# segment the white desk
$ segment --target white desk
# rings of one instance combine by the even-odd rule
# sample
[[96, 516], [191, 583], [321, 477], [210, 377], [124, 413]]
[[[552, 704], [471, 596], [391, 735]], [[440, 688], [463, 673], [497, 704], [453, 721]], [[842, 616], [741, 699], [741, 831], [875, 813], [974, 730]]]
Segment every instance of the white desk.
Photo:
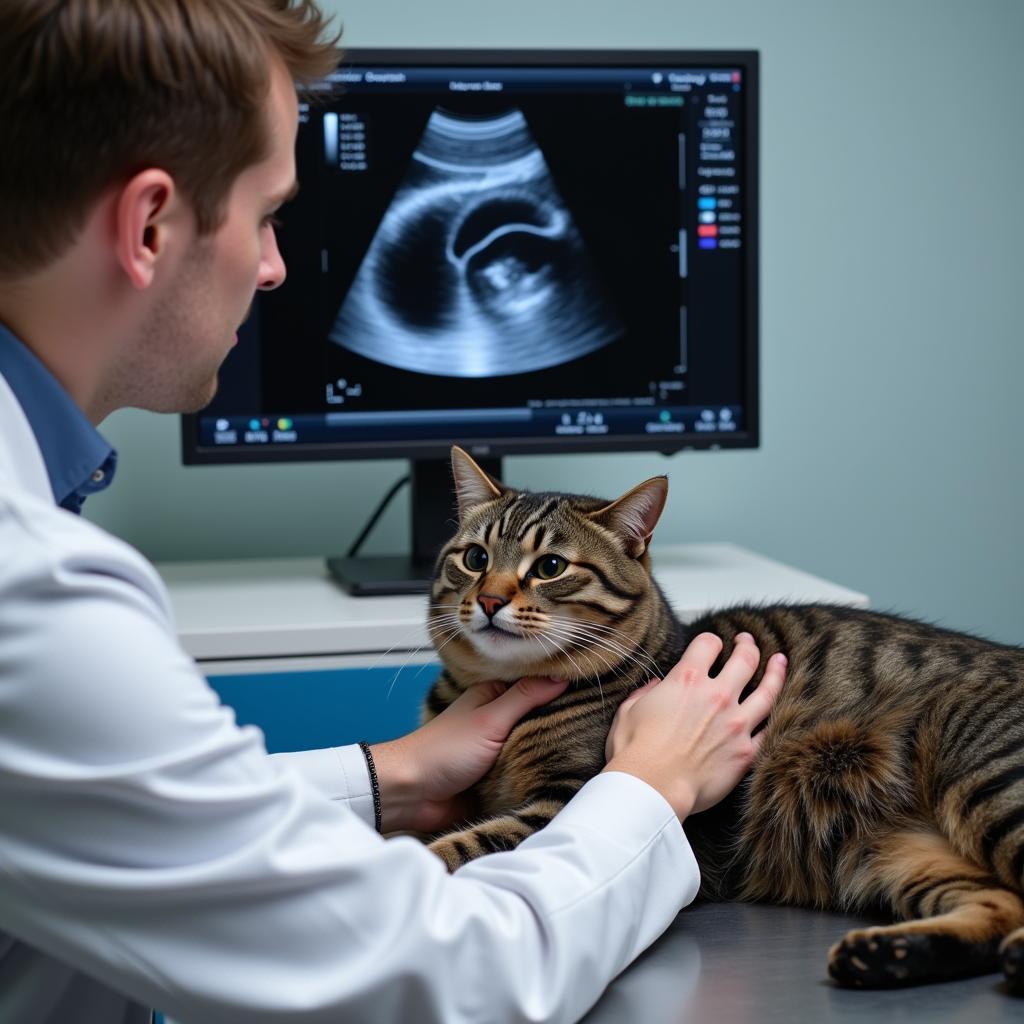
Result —
[[[387, 665], [397, 659], [410, 665], [435, 660], [425, 628], [426, 598], [422, 595], [351, 598], [327, 575], [322, 560], [310, 558], [162, 564], [158, 568], [169, 588], [183, 645], [205, 670], [222, 675]], [[749, 601], [830, 602], [864, 607], [867, 596], [726, 543], [652, 546], [654, 573], [680, 618], [688, 622], [709, 609]]]

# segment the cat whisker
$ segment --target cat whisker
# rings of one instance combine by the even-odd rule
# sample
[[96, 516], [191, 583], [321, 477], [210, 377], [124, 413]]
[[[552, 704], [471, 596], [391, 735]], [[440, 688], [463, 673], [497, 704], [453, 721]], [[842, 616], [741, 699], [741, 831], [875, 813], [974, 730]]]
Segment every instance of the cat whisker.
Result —
[[549, 619], [556, 621], [577, 624], [584, 624], [596, 630], [617, 631], [621, 632], [618, 627], [612, 625], [607, 623], [602, 623], [587, 619], [548, 612], [546, 614]]
[[[392, 677], [389, 684], [385, 700], [390, 700], [394, 686], [397, 682], [401, 672], [407, 668], [412, 657], [432, 646], [437, 653], [450, 639], [454, 638], [454, 634], [438, 647], [436, 644], [430, 645], [423, 645], [409, 652], [405, 660], [398, 668]], [[413, 676], [414, 680], [418, 678], [427, 667], [436, 667], [433, 662], [428, 662], [420, 665], [417, 669]]]
[[[622, 665], [623, 653], [603, 642], [601, 638], [585, 637], [590, 643], [588, 653], [599, 660], [605, 667], [607, 671], [620, 678], [626, 675]], [[556, 629], [549, 629], [546, 633], [547, 639], [554, 644], [552, 634], [556, 635], [563, 639], [577, 642], [580, 638], [567, 631]], [[602, 651], [618, 654], [620, 659], [617, 663], [606, 658]], [[602, 696], [602, 707], [604, 703], [603, 688], [599, 676], [594, 676]], [[569, 658], [568, 652], [559, 646], [559, 650]], [[581, 678], [587, 678], [586, 674], [581, 674]]]
[[453, 629], [449, 635], [439, 644], [435, 644], [435, 649], [438, 654], [453, 640], [461, 633], [461, 629]]
[[546, 639], [543, 635], [535, 633], [527, 634], [529, 639], [536, 642], [541, 647], [545, 658], [549, 658], [552, 656], [547, 645], [552, 642], [549, 640], [545, 642]]
[[[553, 646], [558, 653], [568, 659], [573, 665], [580, 679], [587, 679], [586, 674], [568, 652], [549, 635], [545, 635], [537, 632], [533, 637], [539, 640], [545, 640]], [[599, 679], [597, 680], [602, 702], [602, 708], [604, 705], [604, 698], [603, 691]]]
[[[589, 649], [591, 655], [601, 660], [612, 674], [619, 678], [628, 678], [626, 667], [627, 663], [631, 661], [637, 664], [642, 671], [643, 679], [636, 681], [635, 686], [643, 685], [646, 680], [648, 671], [647, 666], [628, 656], [624, 656], [619, 650], [597, 642], [593, 642]], [[617, 656], [618, 660], [610, 663], [600, 652], [603, 650]]]
[[[551, 621], [570, 628], [584, 630], [589, 633], [600, 634], [610, 640], [617, 640], [630, 646], [634, 645], [633, 637], [628, 633], [618, 628], [585, 620], [572, 619], [560, 616], [550, 616]], [[642, 645], [636, 644], [636, 648], [647, 657], [647, 652], [643, 649]], [[655, 664], [651, 658], [651, 665]]]
[[[588, 644], [588, 653], [600, 659], [609, 671], [616, 671], [616, 665], [601, 654], [600, 650], [611, 650], [607, 645], [587, 636], [581, 639], [594, 642]], [[577, 634], [571, 632], [564, 627], [549, 627], [544, 633], [550, 640], [552, 634], [564, 640], [568, 640], [580, 646], [577, 642], [582, 638]]]
[[[568, 658], [568, 654], [550, 637], [540, 633], [532, 633], [528, 635], [529, 639], [536, 641], [543, 648], [545, 658], [550, 658], [554, 655], [560, 654]], [[574, 685], [578, 685], [578, 681], [587, 677], [573, 661], [580, 679], [572, 680]], [[549, 651], [549, 647], [554, 650]]]
[[428, 630], [431, 627], [460, 626], [461, 622], [460, 615], [456, 612], [448, 612], [444, 613], [436, 613], [428, 616], [427, 621]]
[[428, 616], [427, 621], [428, 628], [432, 626], [461, 625], [461, 621], [458, 614], [454, 612], [449, 612], [445, 613], [436, 613]]
[[[394, 644], [386, 650], [380, 653], [369, 667], [374, 668], [379, 667], [381, 661], [398, 649], [402, 648], [402, 641], [415, 635], [419, 632], [419, 627], [415, 627], [402, 634]], [[430, 645], [429, 642], [425, 644], [420, 644], [407, 652], [410, 657], [420, 652]]]
[[555, 647], [558, 652], [572, 664], [578, 676], [582, 678], [586, 678], [586, 674], [576, 660], [559, 644], [549, 636], [545, 636], [545, 639]]
[[[624, 654], [631, 647], [645, 658], [647, 662], [647, 670], [660, 677], [663, 673], [659, 666], [648, 654], [641, 645], [633, 643], [632, 638], [625, 632], [614, 627], [582, 620], [573, 619], [561, 616], [550, 616], [550, 620], [563, 628], [579, 631], [579, 635], [586, 635], [590, 637], [591, 632], [605, 631], [605, 635], [600, 638], [611, 644], [625, 644], [618, 649]], [[618, 634], [616, 637], [608, 634]]]
[[[623, 661], [627, 661], [637, 667], [648, 678], [652, 676], [660, 677], [664, 674], [657, 664], [639, 644], [631, 649], [622, 643], [609, 638], [591, 637], [591, 641], [607, 650], [617, 653]], [[643, 685], [644, 680], [637, 685]]]
[[[560, 635], [575, 642], [585, 642], [591, 645], [600, 647], [619, 656], [622, 660], [631, 662], [645, 672], [651, 672], [659, 677], [663, 674], [657, 665], [641, 646], [637, 645], [632, 651], [619, 641], [607, 636], [594, 635], [584, 628], [576, 624], [560, 624], [550, 629], [560, 631]], [[639, 653], [643, 657], [637, 657], [634, 651]]]
[[[452, 630], [448, 636], [440, 643], [434, 643], [434, 650], [439, 656], [444, 647], [459, 635], [460, 629], [457, 628]], [[387, 693], [386, 699], [390, 699], [391, 693], [400, 673], [408, 664], [408, 658], [405, 664], [400, 667], [393, 677]], [[425, 669], [437, 667], [433, 662], [421, 664], [412, 678], [415, 679], [419, 677]], [[420, 650], [425, 650], [426, 644], [422, 647], [410, 653], [410, 657]]]
[[[423, 643], [411, 648], [405, 648], [402, 641], [415, 635], [419, 631], [419, 627], [415, 627], [402, 634], [394, 644], [382, 652], [370, 663], [368, 667], [374, 669], [381, 666], [382, 662], [390, 655], [397, 650], [402, 649], [406, 656], [403, 662], [399, 665], [389, 683], [385, 700], [389, 700], [395, 684], [403, 669], [407, 668], [411, 659], [432, 646], [432, 642]], [[423, 664], [418, 670], [417, 675], [427, 666]], [[428, 633], [431, 619], [428, 616]]]
[[[428, 616], [427, 622], [428, 632], [433, 625], [441, 636], [448, 634], [440, 645], [433, 641], [429, 644], [423, 644], [408, 652], [406, 659], [398, 668], [390, 681], [385, 699], [389, 701], [395, 685], [402, 671], [407, 667], [412, 657], [432, 645], [437, 654], [448, 642], [456, 637], [461, 629], [461, 624], [453, 613], [436, 613]], [[427, 667], [433, 667], [433, 663], [426, 663], [419, 666], [413, 677], [415, 680]]]
[[[592, 649], [588, 652], [600, 661], [606, 670], [615, 676], [620, 677], [625, 674], [620, 666], [610, 661], [601, 653], [599, 649]], [[597, 683], [602, 696], [602, 705], [604, 701], [603, 690], [600, 674], [593, 676], [594, 681]], [[554, 642], [549, 636], [549, 641]], [[583, 678], [588, 678], [584, 675]]]

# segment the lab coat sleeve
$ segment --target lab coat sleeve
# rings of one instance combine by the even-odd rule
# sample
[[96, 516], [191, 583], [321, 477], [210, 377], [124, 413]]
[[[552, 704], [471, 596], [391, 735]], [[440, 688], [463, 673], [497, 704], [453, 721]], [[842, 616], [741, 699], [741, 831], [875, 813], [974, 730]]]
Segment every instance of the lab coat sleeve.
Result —
[[363, 753], [357, 744], [348, 746], [291, 752], [282, 752], [268, 755], [273, 763], [283, 769], [296, 771], [319, 792], [330, 800], [343, 801], [366, 825], [374, 826], [374, 811], [368, 771]]
[[[632, 776], [608, 772], [589, 782], [552, 824], [512, 852], [484, 857], [451, 876], [430, 852], [411, 838], [383, 839], [365, 824], [365, 783], [351, 748], [299, 758], [268, 758], [258, 729], [238, 726], [176, 642], [165, 595], [150, 568], [119, 544], [64, 538], [52, 523], [13, 522], [0, 506], [0, 548], [11, 555], [0, 568], [0, 830], [0, 898], [6, 931], [138, 1000], [187, 1022], [399, 1022], [572, 1021], [593, 1005], [610, 979], [656, 938], [697, 891], [699, 873], [680, 826], [661, 796]], [[334, 756], [341, 782], [321, 772]]]

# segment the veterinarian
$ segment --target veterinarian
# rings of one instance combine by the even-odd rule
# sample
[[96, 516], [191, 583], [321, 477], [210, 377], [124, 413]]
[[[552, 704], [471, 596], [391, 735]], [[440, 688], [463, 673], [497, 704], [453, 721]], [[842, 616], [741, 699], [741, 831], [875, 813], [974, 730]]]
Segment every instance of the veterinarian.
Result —
[[750, 731], [766, 716], [782, 685], [784, 662], [771, 663], [761, 686], [742, 706], [736, 702], [759, 657], [751, 640], [740, 640], [717, 679], [708, 675], [722, 642], [698, 636], [675, 669], [622, 706], [608, 739], [608, 764], [545, 829], [511, 852], [480, 858], [454, 875], [413, 838], [383, 839], [379, 832], [438, 829], [453, 823], [458, 795], [486, 772], [519, 717], [559, 694], [566, 684], [539, 679], [475, 689], [426, 727], [391, 743], [267, 756], [259, 730], [238, 727], [177, 642], [166, 592], [153, 568], [135, 551], [78, 516], [84, 499], [111, 484], [117, 457], [94, 427], [118, 407], [179, 413], [204, 407], [257, 289], [274, 289], [285, 277], [271, 218], [295, 189], [296, 86], [329, 71], [337, 58], [322, 17], [308, 0], [6, 0], [0, 9], [0, 1016], [0, 1022], [146, 1022], [152, 1006], [186, 1022], [576, 1020], [596, 1001], [609, 981], [658, 936], [698, 891], [698, 872], [680, 821], [724, 796], [740, 778], [757, 748]]

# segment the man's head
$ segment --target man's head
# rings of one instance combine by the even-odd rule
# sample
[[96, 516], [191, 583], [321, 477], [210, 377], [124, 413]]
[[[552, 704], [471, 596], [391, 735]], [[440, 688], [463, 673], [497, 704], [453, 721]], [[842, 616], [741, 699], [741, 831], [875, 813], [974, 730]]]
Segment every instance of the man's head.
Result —
[[302, 82], [328, 74], [337, 59], [333, 40], [322, 40], [325, 19], [310, 0], [4, 0], [0, 7], [0, 251], [0, 278], [30, 273], [58, 255], [74, 239], [93, 203], [105, 190], [150, 166], [166, 170], [193, 205], [201, 234], [219, 226], [229, 189], [241, 170], [267, 155], [270, 140], [264, 116], [273, 57], [281, 59], [292, 78]]
[[33, 349], [95, 423], [120, 406], [136, 406], [157, 411], [192, 411], [207, 404], [216, 390], [217, 374], [256, 290], [276, 287], [285, 277], [274, 234], [272, 215], [296, 187], [294, 157], [297, 110], [295, 83], [315, 80], [334, 70], [337, 38], [324, 40], [325, 21], [311, 0], [2, 0], [0, 15], [0, 318]]
[[255, 290], [275, 289], [285, 278], [285, 268], [276, 243], [273, 214], [296, 191], [295, 144], [298, 116], [295, 86], [279, 60], [274, 58], [264, 116], [268, 131], [268, 152], [237, 175], [223, 201], [216, 229], [202, 233], [196, 226], [191, 205], [175, 201], [173, 179], [159, 167], [140, 172], [121, 190], [111, 216], [117, 225], [113, 247], [102, 240], [87, 248], [116, 256], [116, 276], [133, 287], [121, 288], [125, 311], [133, 308], [140, 314], [130, 318], [92, 404], [100, 410], [131, 405], [159, 412], [190, 412], [206, 407], [216, 392], [219, 368], [235, 342], [237, 329], [247, 316]]

